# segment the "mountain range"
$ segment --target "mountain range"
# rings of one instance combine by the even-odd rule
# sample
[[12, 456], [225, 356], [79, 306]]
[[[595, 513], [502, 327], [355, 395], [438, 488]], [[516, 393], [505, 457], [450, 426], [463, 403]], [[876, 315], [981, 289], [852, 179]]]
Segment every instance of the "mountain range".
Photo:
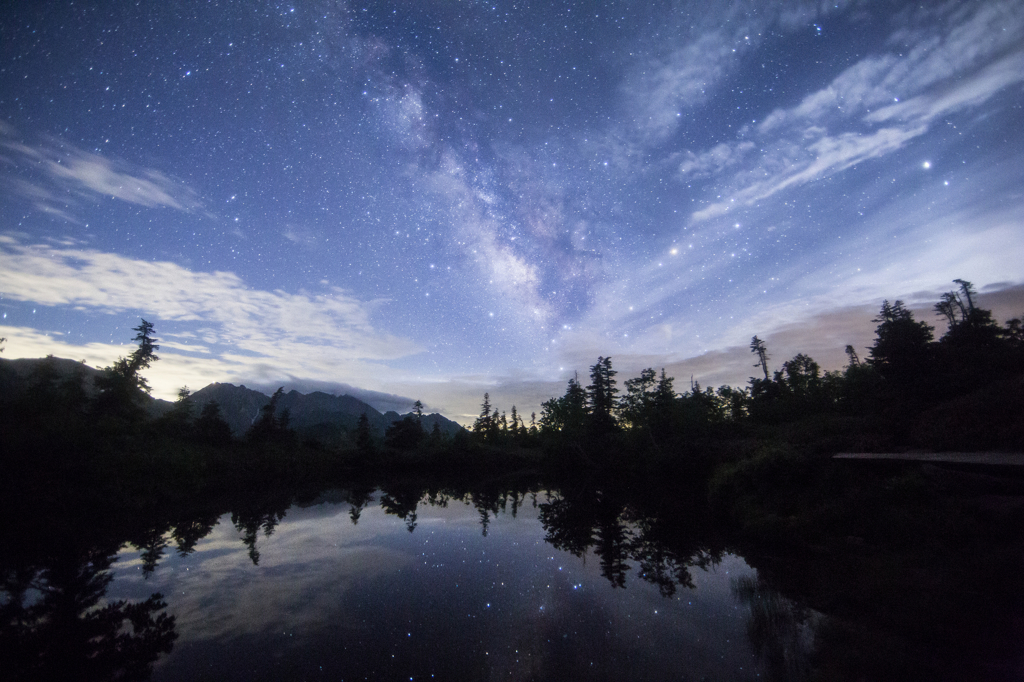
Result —
[[[288, 409], [289, 425], [301, 435], [327, 442], [336, 440], [346, 431], [353, 431], [360, 416], [366, 412], [372, 433], [381, 438], [386, 428], [405, 416], [393, 411], [382, 413], [366, 403], [349, 395], [335, 396], [320, 391], [305, 395], [293, 390], [282, 395], [277, 407], [278, 416]], [[264, 393], [246, 387], [229, 384], [213, 383], [193, 393], [191, 397], [196, 406], [196, 414], [207, 402], [216, 401], [223, 417], [236, 437], [244, 435], [259, 415], [262, 408], [272, 399]], [[437, 423], [442, 433], [453, 435], [464, 427], [438, 414], [423, 414], [422, 421], [424, 429], [429, 433]]]
[[[335, 396], [321, 391], [303, 394], [293, 390], [282, 395], [277, 406], [278, 416], [288, 409], [290, 426], [303, 438], [315, 439], [325, 444], [337, 444], [348, 439], [347, 432], [353, 432], [360, 416], [366, 412], [372, 434], [381, 439], [388, 426], [406, 416], [390, 410], [382, 413], [370, 405], [350, 395]], [[14, 397], [31, 384], [45, 369], [54, 380], [64, 381], [78, 375], [88, 396], [95, 395], [94, 379], [103, 372], [74, 360], [50, 357], [34, 359], [0, 359], [0, 393], [6, 398]], [[244, 436], [264, 406], [272, 399], [261, 391], [225, 383], [213, 383], [193, 393], [190, 398], [195, 406], [193, 414], [198, 415], [208, 402], [217, 401], [222, 416], [236, 437]], [[451, 436], [464, 428], [439, 414], [423, 414], [422, 425], [429, 433], [437, 423], [442, 433]], [[156, 418], [171, 409], [173, 402], [152, 398], [147, 410]]]

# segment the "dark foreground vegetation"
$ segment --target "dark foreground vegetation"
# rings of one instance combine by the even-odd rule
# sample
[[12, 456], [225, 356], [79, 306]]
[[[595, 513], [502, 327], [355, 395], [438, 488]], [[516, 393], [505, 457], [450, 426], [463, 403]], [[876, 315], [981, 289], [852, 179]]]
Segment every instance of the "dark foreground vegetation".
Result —
[[[234, 437], [214, 401], [196, 410], [186, 389], [171, 409], [154, 417], [143, 372], [158, 356], [151, 323], [136, 327], [138, 348], [91, 381], [55, 359], [40, 361], [31, 378], [4, 378], [0, 417], [4, 475], [0, 484], [1, 546], [0, 667], [20, 679], [146, 679], [152, 662], [175, 642], [174, 625], [159, 594], [139, 603], [101, 604], [106, 569], [125, 542], [144, 549], [144, 570], [152, 570], [172, 540], [184, 554], [228, 511], [258, 563], [257, 537], [270, 531], [292, 503], [334, 488], [352, 505], [353, 523], [373, 490], [382, 489], [381, 505], [415, 529], [417, 506], [461, 498], [478, 506], [485, 534], [489, 518], [539, 491], [550, 491], [541, 513], [550, 544], [577, 555], [595, 552], [612, 587], [624, 587], [628, 574], [657, 584], [666, 596], [689, 585], [689, 570], [733, 550], [758, 570], [758, 582], [736, 586], [737, 598], [752, 606], [751, 640], [773, 679], [1018, 679], [1024, 670], [1020, 644], [1024, 639], [1024, 537], [1024, 477], [1009, 471], [940, 469], [929, 465], [834, 462], [837, 451], [1024, 451], [1024, 333], [1019, 319], [1000, 325], [975, 304], [972, 285], [961, 282], [934, 307], [949, 327], [939, 340], [898, 301], [881, 306], [874, 343], [863, 360], [848, 346], [849, 365], [840, 372], [823, 372], [811, 358], [798, 354], [773, 372], [769, 350], [755, 335], [750, 347], [758, 374], [745, 388], [692, 386], [680, 394], [664, 371], [647, 370], [619, 386], [610, 358], [598, 358], [586, 386], [576, 378], [537, 415], [497, 412], [486, 395], [474, 428], [451, 435], [423, 428], [420, 408], [396, 421], [379, 437], [362, 418], [340, 443], [325, 444], [294, 432], [275, 395], [243, 438]], [[808, 622], [815, 624], [811, 655], [795, 656]]]

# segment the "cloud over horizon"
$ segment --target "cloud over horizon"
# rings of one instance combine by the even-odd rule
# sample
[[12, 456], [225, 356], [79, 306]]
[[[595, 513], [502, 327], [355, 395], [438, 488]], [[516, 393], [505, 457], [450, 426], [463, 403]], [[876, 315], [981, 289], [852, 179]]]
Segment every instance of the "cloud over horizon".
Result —
[[22, 244], [11, 236], [0, 236], [0, 289], [7, 299], [110, 315], [132, 313], [183, 329], [180, 333], [164, 331], [164, 337], [185, 339], [185, 343], [166, 346], [192, 355], [191, 361], [207, 365], [217, 374], [228, 370], [231, 374], [321, 376], [326, 372], [351, 373], [362, 378], [374, 372], [377, 363], [418, 353], [423, 349], [414, 342], [378, 330], [371, 318], [383, 302], [364, 302], [335, 287], [316, 293], [253, 290], [236, 275], [228, 272], [197, 273], [168, 262], [146, 262], [89, 249]]

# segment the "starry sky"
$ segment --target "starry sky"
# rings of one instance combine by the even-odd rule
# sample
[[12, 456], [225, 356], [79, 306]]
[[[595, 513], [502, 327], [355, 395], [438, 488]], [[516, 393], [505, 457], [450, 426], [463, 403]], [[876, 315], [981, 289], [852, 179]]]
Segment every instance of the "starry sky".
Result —
[[352, 393], [395, 403], [416, 398], [453, 419], [471, 421], [486, 390], [500, 409], [534, 410], [601, 355], [612, 357], [622, 381], [647, 366], [666, 367], [683, 390], [689, 382], [743, 384], [754, 371], [747, 346], [754, 333], [766, 340], [775, 365], [799, 351], [838, 368], [846, 344], [870, 345], [880, 300], [900, 298], [934, 324], [930, 306], [957, 276], [973, 281], [1000, 322], [1024, 312], [1024, 8], [1019, 0], [931, 3], [848, 1], [571, 2], [420, 0], [381, 2], [141, 2], [8, 2], [0, 15], [0, 325], [6, 359], [53, 354], [103, 366], [129, 351], [140, 316], [156, 324], [161, 360], [147, 374], [158, 398], [215, 381]]

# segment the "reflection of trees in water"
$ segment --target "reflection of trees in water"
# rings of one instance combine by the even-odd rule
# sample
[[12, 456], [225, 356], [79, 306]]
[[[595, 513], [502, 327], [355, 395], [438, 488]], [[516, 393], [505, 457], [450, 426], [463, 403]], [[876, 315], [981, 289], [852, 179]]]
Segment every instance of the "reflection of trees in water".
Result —
[[187, 517], [176, 524], [172, 533], [173, 538], [177, 546], [179, 556], [187, 556], [193, 552], [198, 541], [209, 534], [216, 525], [219, 519], [219, 513], [207, 513], [194, 517]]
[[231, 522], [242, 535], [243, 542], [249, 550], [248, 554], [254, 565], [258, 565], [260, 556], [257, 546], [258, 532], [263, 531], [265, 537], [270, 537], [279, 522], [285, 517], [287, 510], [291, 505], [292, 499], [290, 495], [266, 500], [255, 501], [231, 513]]
[[596, 501], [595, 496], [585, 495], [576, 496], [571, 502], [568, 498], [555, 495], [547, 502], [540, 504], [539, 518], [547, 534], [545, 539], [557, 549], [568, 552], [578, 557], [582, 557], [594, 542], [594, 524]]
[[394, 486], [396, 487], [385, 488], [380, 500], [380, 504], [385, 513], [394, 515], [405, 521], [407, 529], [410, 533], [415, 530], [417, 523], [417, 507], [424, 494], [424, 489], [408, 486]]
[[814, 630], [816, 618], [812, 612], [805, 608], [799, 607], [756, 577], [743, 577], [732, 581], [732, 591], [739, 601], [750, 608], [750, 617], [747, 628], [748, 637], [768, 680], [796, 681], [809, 679], [811, 674], [809, 660], [814, 644]]
[[369, 486], [356, 486], [349, 491], [347, 497], [350, 507], [349, 515], [353, 525], [358, 524], [362, 512], [368, 505], [376, 488]]
[[675, 516], [659, 514], [638, 513], [633, 507], [627, 507], [623, 515], [635, 530], [629, 550], [630, 557], [639, 564], [641, 578], [658, 586], [662, 596], [673, 597], [678, 586], [688, 589], [695, 589], [690, 568], [706, 570], [720, 562], [725, 551], [710, 537], [706, 524], [689, 513], [683, 513]]
[[472, 503], [479, 514], [483, 537], [487, 536], [491, 518], [496, 516], [505, 509], [507, 497], [503, 491], [489, 490], [485, 489], [472, 494]]
[[[154, 571], [173, 541], [182, 557], [189, 554], [216, 525], [225, 507], [207, 507], [191, 512], [177, 512], [173, 520], [143, 520], [114, 541], [92, 542], [110, 551], [65, 552], [60, 562], [47, 563], [6, 559], [0, 560], [3, 594], [0, 609], [0, 668], [11, 679], [146, 679], [153, 662], [171, 647], [176, 637], [174, 619], [165, 613], [166, 604], [159, 593], [135, 604], [122, 601], [104, 605], [102, 599], [111, 580], [109, 569], [125, 536], [138, 548], [144, 576]], [[705, 567], [720, 560], [722, 552], [709, 540], [705, 523], [653, 494], [646, 496], [587, 486], [537, 494], [535, 488], [490, 483], [479, 487], [431, 489], [407, 482], [385, 486], [380, 495], [381, 509], [402, 519], [411, 533], [416, 527], [419, 504], [445, 508], [454, 501], [470, 505], [479, 513], [482, 533], [487, 536], [493, 520], [502, 514], [516, 515], [525, 503], [536, 507], [549, 544], [583, 558], [593, 549], [602, 574], [613, 587], [625, 587], [631, 571], [670, 598], [680, 588], [693, 589], [692, 566]], [[751, 605], [750, 639], [762, 659], [765, 671], [774, 679], [797, 679], [809, 644], [792, 607], [761, 585], [736, 584], [735, 593]], [[230, 517], [255, 565], [260, 561], [258, 535], [271, 536], [294, 499], [283, 493], [265, 493], [258, 499], [235, 499]], [[355, 486], [343, 494], [354, 524], [375, 496], [375, 487]], [[47, 549], [32, 552], [34, 556], [54, 557], [56, 541], [47, 541]]]
[[[465, 488], [438, 489], [406, 482], [382, 486], [380, 505], [385, 513], [397, 516], [406, 521], [407, 529], [411, 532], [415, 530], [417, 521], [417, 508], [421, 503], [434, 507], [446, 508], [452, 500], [471, 504], [478, 512], [483, 536], [487, 537], [492, 519], [500, 514], [510, 512], [514, 519], [530, 491], [531, 486], [518, 487], [501, 484], [480, 485], [471, 489]], [[533, 492], [534, 506], [536, 506], [536, 498]]]
[[117, 555], [117, 545], [112, 549], [63, 550], [44, 567], [26, 566], [3, 570], [3, 604], [0, 610], [0, 664], [5, 680], [143, 680], [149, 678], [151, 667], [161, 653], [169, 653], [176, 638], [174, 617], [163, 613], [166, 604], [159, 592], [142, 602], [118, 601], [99, 606], [112, 579], [109, 569]]
[[[639, 564], [641, 578], [658, 586], [660, 592], [665, 598], [674, 596], [678, 585], [686, 589], [694, 589], [693, 580], [689, 570], [691, 563], [680, 561], [676, 554], [664, 543], [653, 538], [651, 531], [652, 522], [648, 519], [643, 519], [638, 524], [638, 532], [630, 548], [631, 555]], [[709, 564], [707, 553], [699, 553], [689, 560], [703, 569]]]
[[165, 550], [169, 543], [166, 532], [167, 526], [152, 526], [139, 536], [132, 539], [131, 543], [140, 549], [140, 557], [142, 561], [142, 569], [144, 578], [148, 578], [152, 574], [163, 555]]
[[599, 520], [597, 525], [594, 551], [601, 558], [601, 575], [608, 579], [613, 587], [625, 587], [626, 573], [630, 568], [627, 562], [631, 557], [629, 553], [632, 537], [624, 524], [620, 523], [618, 517], [610, 515]]
[[512, 517], [516, 518], [518, 510], [526, 496], [526, 492], [522, 490], [490, 487], [485, 487], [463, 496], [470, 499], [480, 516], [483, 537], [487, 535], [491, 519], [496, 517], [501, 513], [510, 512]]
[[[159, 592], [140, 602], [118, 601], [105, 603], [105, 595], [113, 579], [110, 568], [126, 542], [137, 548], [143, 576], [152, 575], [173, 541], [180, 557], [193, 553], [199, 541], [211, 533], [226, 509], [218, 504], [175, 510], [170, 518], [157, 515], [115, 516], [105, 507], [96, 504], [56, 505], [50, 503], [25, 512], [26, 518], [46, 520], [46, 528], [58, 530], [44, 535], [30, 525], [8, 528], [3, 545], [12, 549], [0, 554], [0, 678], [14, 680], [148, 680], [153, 662], [171, 649], [177, 636], [174, 617], [165, 613], [167, 605]], [[270, 537], [294, 501], [293, 493], [278, 491], [232, 501], [231, 519], [255, 565], [261, 557], [256, 544], [260, 533]], [[355, 488], [348, 499], [360, 510], [372, 499], [374, 487]]]
[[706, 568], [720, 560], [723, 551], [713, 548], [703, 537], [706, 532], [700, 523], [684, 524], [685, 515], [674, 516], [649, 514], [636, 505], [608, 492], [588, 490], [551, 493], [547, 502], [540, 504], [540, 520], [546, 532], [546, 541], [558, 549], [583, 558], [591, 547], [600, 559], [601, 573], [615, 587], [625, 587], [631, 560], [639, 564], [641, 578], [658, 586], [662, 596], [673, 597], [678, 586], [693, 589], [690, 567]]

